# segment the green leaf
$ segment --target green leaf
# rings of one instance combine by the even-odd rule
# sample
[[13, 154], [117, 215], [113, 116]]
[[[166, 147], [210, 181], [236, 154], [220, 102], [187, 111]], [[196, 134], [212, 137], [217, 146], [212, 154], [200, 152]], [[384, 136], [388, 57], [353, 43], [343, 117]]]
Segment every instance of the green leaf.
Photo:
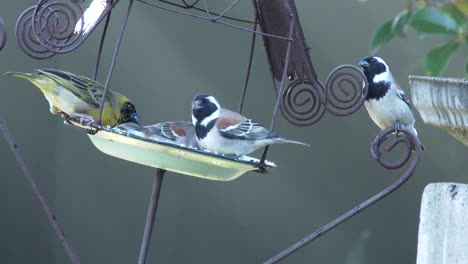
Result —
[[450, 4], [444, 6], [440, 9], [452, 17], [456, 23], [457, 27], [462, 30], [463, 30], [466, 28], [467, 24], [467, 19], [462, 11], [454, 5]]
[[381, 25], [377, 30], [374, 35], [371, 44], [371, 54], [375, 54], [376, 53], [386, 44], [391, 40], [394, 38], [394, 34], [392, 30], [392, 20], [389, 20]]
[[455, 21], [451, 16], [444, 12], [434, 7], [426, 6], [420, 10], [415, 13], [412, 17], [411, 21], [411, 25], [418, 33], [427, 34], [455, 34], [456, 32], [457, 25]]
[[468, 1], [464, 0], [455, 0], [453, 1], [452, 2], [453, 6], [454, 5], [460, 10], [467, 16], [468, 16]]
[[425, 65], [426, 73], [431, 76], [437, 76], [441, 74], [445, 68], [447, 64], [450, 57], [453, 53], [459, 46], [459, 42], [457, 40], [453, 40], [448, 42], [441, 46], [432, 49], [426, 56], [426, 60]]
[[392, 29], [395, 34], [399, 37], [405, 37], [411, 18], [412, 14], [406, 9], [404, 10], [403, 10], [393, 19], [392, 24]]

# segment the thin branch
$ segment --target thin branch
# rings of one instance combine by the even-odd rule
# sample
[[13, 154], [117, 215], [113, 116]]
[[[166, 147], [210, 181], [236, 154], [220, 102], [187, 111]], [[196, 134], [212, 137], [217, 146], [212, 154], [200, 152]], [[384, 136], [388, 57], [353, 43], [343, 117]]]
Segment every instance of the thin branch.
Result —
[[74, 249], [70, 243], [65, 237], [65, 235], [62, 229], [57, 220], [55, 215], [47, 203], [38, 184], [37, 183], [36, 179], [30, 171], [22, 154], [16, 143], [16, 141], [13, 136], [2, 116], [0, 116], [0, 128], [9, 146], [21, 168], [26, 178], [31, 185], [34, 193], [35, 194], [54, 229], [54, 230], [65, 249], [68, 256], [70, 260], [73, 264], [79, 264], [80, 262], [78, 257]]
[[164, 175], [166, 171], [162, 169], [157, 169], [156, 175], [155, 175], [153, 184], [149, 207], [148, 208], [147, 216], [143, 238], [141, 246], [140, 254], [138, 264], [145, 264], [147, 259], [151, 237], [152, 235], [155, 218], [158, 206], [159, 198]]

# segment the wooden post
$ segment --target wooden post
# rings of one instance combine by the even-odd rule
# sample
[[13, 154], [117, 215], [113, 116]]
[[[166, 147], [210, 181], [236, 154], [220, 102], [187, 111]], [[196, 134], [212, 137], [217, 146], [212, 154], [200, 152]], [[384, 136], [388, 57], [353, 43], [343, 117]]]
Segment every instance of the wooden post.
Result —
[[453, 183], [434, 183], [428, 185], [425, 189], [422, 198], [418, 242], [417, 264], [464, 264], [468, 263], [468, 185]]

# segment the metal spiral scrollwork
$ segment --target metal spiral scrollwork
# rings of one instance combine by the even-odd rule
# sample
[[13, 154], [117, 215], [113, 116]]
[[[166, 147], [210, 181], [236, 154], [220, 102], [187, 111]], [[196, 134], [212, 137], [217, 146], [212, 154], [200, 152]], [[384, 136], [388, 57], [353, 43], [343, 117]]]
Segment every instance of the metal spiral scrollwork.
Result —
[[311, 125], [319, 121], [325, 113], [325, 108], [323, 103], [325, 99], [322, 87], [318, 85], [314, 86], [310, 81], [297, 80], [290, 83], [283, 93], [281, 104], [281, 109], [284, 117], [291, 123], [298, 126], [306, 126]]
[[88, 36], [87, 34], [82, 34], [84, 29], [83, 10], [80, 5], [85, 0], [65, 0], [59, 1], [45, 0], [41, 0], [38, 4], [27, 9], [19, 16], [16, 26], [16, 37], [18, 45], [26, 54], [35, 59], [46, 59], [58, 54], [71, 52], [81, 45]]
[[19, 17], [16, 24], [16, 39], [19, 47], [29, 56], [36, 59], [46, 59], [51, 57], [55, 55], [56, 53], [50, 51], [41, 45], [36, 36], [33, 30], [33, 14], [36, 6], [32, 6], [24, 11]]
[[[81, 43], [80, 39], [84, 34], [75, 34], [75, 26], [81, 17], [83, 17], [83, 10], [79, 4], [83, 0], [79, 1], [67, 0], [67, 2], [60, 2], [56, 1], [42, 0], [36, 7], [33, 16], [34, 25], [33, 28], [38, 41], [48, 50], [55, 53], [66, 53], [75, 49]], [[81, 28], [80, 33], [85, 25], [82, 19]]]
[[366, 77], [359, 68], [353, 65], [344, 64], [339, 66], [330, 72], [325, 81], [325, 93], [327, 101], [327, 110], [334, 115], [339, 116], [345, 116], [350, 115], [357, 111], [362, 105], [367, 95], [368, 87]]
[[[371, 148], [372, 154], [380, 165], [387, 169], [398, 169], [408, 163], [412, 154], [417, 155], [418, 159], [421, 153], [421, 144], [419, 140], [416, 135], [404, 126], [402, 126], [397, 130], [398, 136], [392, 135], [396, 130], [392, 127], [387, 129], [378, 134], [373, 143]], [[391, 152], [397, 145], [402, 144], [404, 145], [404, 152], [400, 159], [396, 161], [391, 162], [383, 159], [382, 156], [382, 144], [386, 141], [393, 136], [392, 141], [387, 144], [383, 147], [383, 150], [387, 152]]]

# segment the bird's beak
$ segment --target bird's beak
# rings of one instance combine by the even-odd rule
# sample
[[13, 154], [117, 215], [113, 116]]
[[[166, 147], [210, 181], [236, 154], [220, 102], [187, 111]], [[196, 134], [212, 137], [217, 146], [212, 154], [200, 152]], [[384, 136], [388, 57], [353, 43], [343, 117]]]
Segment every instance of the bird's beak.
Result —
[[200, 100], [196, 100], [192, 102], [192, 109], [200, 109], [201, 107], [201, 102]]
[[365, 60], [364, 59], [360, 61], [359, 65], [364, 69], [370, 68], [368, 67], [370, 66], [369, 63]]
[[137, 124], [141, 126], [143, 126], [143, 124], [142, 124], [140, 116], [139, 117], [138, 113], [134, 112], [129, 114], [131, 115], [130, 116], [127, 122], [132, 122]]

